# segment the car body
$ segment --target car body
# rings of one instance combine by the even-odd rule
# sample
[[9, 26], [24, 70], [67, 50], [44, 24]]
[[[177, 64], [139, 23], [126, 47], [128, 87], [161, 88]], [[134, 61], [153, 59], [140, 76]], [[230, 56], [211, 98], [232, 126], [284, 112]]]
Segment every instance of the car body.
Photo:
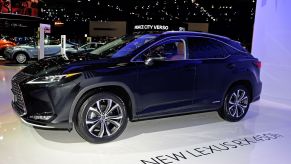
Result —
[[[6, 60], [15, 61], [20, 64], [25, 63], [30, 60], [33, 59], [37, 59], [38, 57], [38, 52], [39, 46], [38, 46], [34, 43], [30, 44], [26, 44], [12, 47], [7, 48], [4, 52], [3, 56]], [[45, 45], [44, 48], [44, 53], [45, 57], [49, 57], [57, 55], [59, 55], [61, 50], [61, 45], [59, 44], [55, 45]], [[66, 47], [70, 48], [70, 47], [74, 46], [70, 44], [66, 44]]]
[[67, 48], [66, 53], [68, 55], [75, 54], [86, 53], [94, 50], [99, 47], [100, 47], [106, 43], [93, 42], [89, 42], [91, 43], [87, 43], [79, 47], [78, 46], [74, 46], [69, 48]]
[[[239, 43], [228, 38], [207, 33], [193, 32], [166, 32], [161, 34], [122, 37], [97, 49], [93, 53], [85, 55], [82, 59], [74, 59], [66, 60], [61, 57], [42, 60], [27, 67], [14, 76], [12, 80], [12, 90], [15, 98], [12, 103], [13, 108], [20, 115], [22, 120], [35, 126], [50, 128], [72, 129], [74, 124], [78, 133], [89, 142], [96, 143], [108, 142], [119, 136], [126, 126], [127, 118], [131, 121], [135, 121], [153, 118], [208, 111], [218, 110], [220, 115], [228, 121], [238, 121], [245, 116], [250, 103], [259, 99], [262, 87], [260, 79], [260, 61], [247, 52]], [[90, 125], [90, 119], [98, 119], [98, 124]]]
[[0, 39], [0, 54], [2, 55], [4, 51], [6, 48], [16, 46], [16, 43], [3, 39]]

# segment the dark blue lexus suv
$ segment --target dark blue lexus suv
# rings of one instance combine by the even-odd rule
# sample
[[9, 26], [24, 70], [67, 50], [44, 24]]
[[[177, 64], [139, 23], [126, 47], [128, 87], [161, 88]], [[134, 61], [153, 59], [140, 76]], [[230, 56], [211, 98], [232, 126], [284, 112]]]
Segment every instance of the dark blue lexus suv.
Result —
[[111, 141], [118, 137], [125, 129], [128, 121], [136, 121], [153, 118], [209, 111], [217, 111], [223, 119], [234, 122], [240, 120], [246, 115], [250, 103], [259, 99], [262, 86], [260, 79], [260, 72], [261, 62], [245, 50], [240, 43], [224, 37], [206, 33], [190, 32], [166, 32], [161, 34], [131, 35], [121, 37], [89, 53], [70, 56], [66, 59], [61, 56], [42, 60], [26, 67], [12, 78], [12, 91], [14, 95], [12, 106], [24, 122], [37, 127], [65, 129], [71, 130], [74, 126], [81, 137], [92, 143], [102, 143]]

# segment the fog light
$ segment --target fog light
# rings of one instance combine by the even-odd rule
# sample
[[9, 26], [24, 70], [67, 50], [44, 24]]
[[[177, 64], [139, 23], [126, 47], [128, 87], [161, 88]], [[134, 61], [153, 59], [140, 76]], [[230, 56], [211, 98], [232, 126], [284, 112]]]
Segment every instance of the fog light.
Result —
[[38, 120], [46, 120], [46, 121], [52, 118], [54, 116], [48, 116], [40, 115], [36, 115], [34, 116], [30, 116], [31, 119]]

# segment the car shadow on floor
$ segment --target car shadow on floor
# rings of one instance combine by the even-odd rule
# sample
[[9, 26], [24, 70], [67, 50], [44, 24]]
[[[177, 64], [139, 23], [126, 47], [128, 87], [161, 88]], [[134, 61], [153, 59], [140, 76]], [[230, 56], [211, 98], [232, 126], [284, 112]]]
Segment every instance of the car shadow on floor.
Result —
[[27, 62], [28, 63], [23, 64], [19, 64], [15, 61], [11, 61], [3, 59], [1, 55], [0, 56], [0, 65], [7, 66], [27, 66], [36, 62], [36, 60], [32, 60]]
[[[208, 113], [203, 113], [187, 115], [181, 116], [150, 120], [135, 122], [129, 122], [126, 129], [121, 136], [112, 142], [126, 140], [130, 138], [138, 136], [144, 134], [149, 134], [153, 133], [158, 132], [173, 130], [173, 131], [185, 128], [204, 126], [215, 123], [221, 123], [226, 122], [218, 116], [217, 112], [206, 112]], [[43, 138], [47, 140], [62, 143], [76, 143], [87, 142], [81, 138], [75, 130], [73, 130], [70, 132], [62, 130], [53, 130], [35, 129], [36, 132]], [[245, 119], [251, 119], [252, 117], [256, 117], [257, 113], [255, 112], [249, 112]], [[192, 134], [194, 132], [188, 131]]]
[[[174, 130], [183, 128], [192, 127], [219, 122], [224, 121], [217, 116], [217, 112], [210, 112], [206, 113], [202, 113], [181, 116], [164, 118], [160, 119], [155, 119], [136, 122], [129, 122], [126, 129], [120, 137], [114, 141], [118, 141], [127, 139], [143, 134], [149, 133], [160, 132], [170, 130]], [[35, 128], [35, 131], [44, 139], [56, 142], [65, 143], [73, 143], [86, 142], [78, 134], [74, 129], [70, 132], [63, 130], [47, 129]]]

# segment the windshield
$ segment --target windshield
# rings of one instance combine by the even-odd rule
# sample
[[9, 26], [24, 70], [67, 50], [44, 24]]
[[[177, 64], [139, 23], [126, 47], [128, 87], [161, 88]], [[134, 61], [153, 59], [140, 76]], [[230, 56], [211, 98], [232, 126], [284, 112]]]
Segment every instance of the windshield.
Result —
[[141, 46], [157, 37], [157, 35], [149, 34], [145, 35], [136, 35], [124, 36], [113, 41], [103, 46], [102, 46], [91, 52], [89, 53], [92, 54], [97, 55], [103, 57], [107, 57], [116, 58], [123, 57], [129, 54]]

